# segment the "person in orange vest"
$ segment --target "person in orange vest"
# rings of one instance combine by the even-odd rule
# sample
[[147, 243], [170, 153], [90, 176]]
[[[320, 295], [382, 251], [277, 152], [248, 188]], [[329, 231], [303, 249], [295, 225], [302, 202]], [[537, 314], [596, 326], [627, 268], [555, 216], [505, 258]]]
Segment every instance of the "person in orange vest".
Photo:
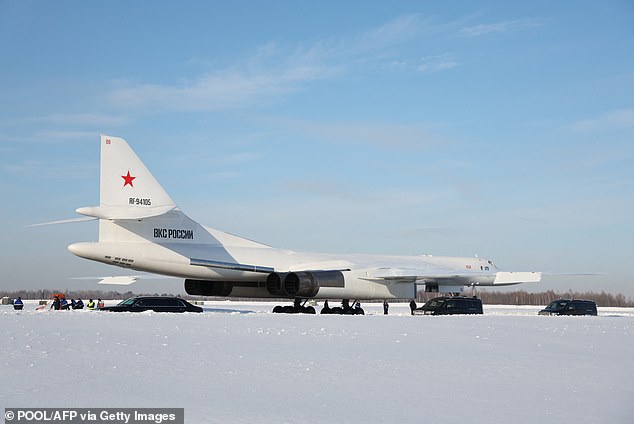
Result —
[[99, 298], [98, 297], [97, 308], [98, 309], [100, 309], [104, 307], [104, 302]]

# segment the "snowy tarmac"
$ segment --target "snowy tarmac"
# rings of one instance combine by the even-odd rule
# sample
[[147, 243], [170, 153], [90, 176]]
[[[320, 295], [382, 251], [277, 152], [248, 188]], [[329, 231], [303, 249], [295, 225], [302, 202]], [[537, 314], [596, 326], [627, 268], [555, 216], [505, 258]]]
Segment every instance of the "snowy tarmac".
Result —
[[35, 305], [28, 302], [24, 311], [14, 311], [11, 306], [0, 306], [0, 407], [183, 407], [186, 423], [454, 423], [459, 422], [482, 423], [634, 423], [634, 308], [599, 308], [599, 317], [537, 317], [538, 307], [486, 306], [484, 316], [455, 316], [451, 317], [409, 316], [408, 304], [391, 304], [390, 316], [383, 316], [381, 304], [363, 304], [367, 316], [282, 315], [269, 313], [274, 304], [263, 302], [206, 302], [203, 314], [114, 313], [90, 311], [34, 311]]

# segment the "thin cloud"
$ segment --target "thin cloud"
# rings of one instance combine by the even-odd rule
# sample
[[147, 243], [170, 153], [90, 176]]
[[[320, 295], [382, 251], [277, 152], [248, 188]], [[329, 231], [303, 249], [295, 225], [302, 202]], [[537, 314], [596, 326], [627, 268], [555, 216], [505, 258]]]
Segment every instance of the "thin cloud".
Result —
[[220, 163], [232, 165], [250, 163], [255, 161], [259, 159], [260, 155], [254, 152], [244, 152], [240, 153], [235, 153], [220, 157], [219, 159]]
[[278, 119], [272, 119], [268, 122], [276, 128], [284, 127], [294, 132], [298, 132], [323, 142], [342, 143], [370, 144], [381, 148], [411, 150], [430, 148], [455, 144], [453, 141], [434, 134], [430, 130], [429, 126], [418, 124], [399, 124], [363, 123], [321, 123], [304, 120]]
[[594, 118], [578, 121], [570, 125], [571, 129], [578, 132], [587, 132], [606, 131], [624, 129], [634, 128], [634, 108], [628, 108], [608, 112]]
[[[260, 105], [301, 90], [308, 84], [317, 81], [330, 79], [351, 70], [360, 63], [377, 65], [389, 59], [391, 47], [414, 40], [426, 29], [427, 23], [417, 15], [403, 15], [365, 32], [349, 36], [326, 38], [306, 46], [300, 45], [294, 48], [280, 46], [274, 42], [267, 42], [257, 48], [256, 52], [242, 63], [206, 74], [185, 82], [168, 84], [121, 82], [107, 97], [110, 102], [119, 107], [129, 110], [156, 110], [207, 111], [228, 110]], [[446, 61], [435, 65], [437, 70], [454, 67], [456, 62]]]
[[457, 61], [453, 60], [450, 55], [440, 55], [436, 56], [431, 56], [423, 57], [417, 67], [417, 72], [436, 72], [449, 70], [454, 68], [459, 65]]
[[366, 56], [374, 52], [382, 52], [394, 46], [409, 42], [420, 36], [431, 25], [416, 14], [410, 14], [397, 17], [367, 31], [346, 36], [325, 38], [309, 46], [300, 46], [295, 52], [294, 57], [301, 61], [317, 62], [330, 61], [353, 61]]
[[121, 116], [110, 115], [102, 113], [94, 113], [90, 114], [53, 114], [39, 118], [42, 121], [62, 125], [89, 126], [94, 126], [102, 128], [125, 125], [129, 123], [129, 118]]
[[463, 233], [467, 231], [467, 229], [462, 227], [424, 227], [422, 228], [409, 228], [409, 229], [400, 231], [400, 236], [412, 239], [419, 239], [428, 237], [443, 236], [453, 236], [457, 234]]
[[129, 124], [130, 120], [128, 117], [117, 115], [111, 115], [102, 113], [65, 114], [58, 113], [41, 116], [36, 116], [7, 120], [0, 120], [0, 126], [35, 124], [49, 124], [62, 126], [89, 127], [105, 128], [122, 126]]
[[88, 139], [90, 140], [95, 139], [96, 136], [94, 131], [60, 131], [50, 130], [36, 133], [35, 136], [38, 139], [42, 140], [65, 141], [83, 139]]
[[542, 21], [534, 19], [521, 19], [517, 20], [512, 20], [499, 22], [488, 24], [482, 24], [461, 28], [460, 33], [469, 37], [477, 37], [494, 33], [506, 33], [520, 31], [535, 28], [543, 25]]
[[379, 69], [384, 69], [389, 71], [406, 72], [431, 73], [447, 71], [460, 66], [460, 63], [452, 57], [452, 54], [445, 54], [430, 56], [425, 56], [419, 59], [397, 59], [385, 62], [379, 65]]
[[57, 180], [76, 180], [85, 179], [87, 175], [94, 173], [95, 165], [91, 164], [74, 164], [70, 166], [66, 163], [55, 166], [48, 161], [32, 160], [27, 160], [10, 164], [2, 167], [2, 171], [9, 175], [26, 177], [39, 180], [46, 180], [50, 179]]
[[77, 140], [94, 140], [97, 133], [93, 130], [84, 131], [76, 130], [52, 130], [47, 130], [35, 131], [27, 135], [23, 136], [0, 137], [0, 143], [17, 145], [38, 144], [64, 144], [70, 142], [74, 142]]
[[226, 171], [222, 172], [217, 172], [210, 175], [214, 179], [224, 180], [240, 178], [242, 175], [242, 173], [233, 171]]
[[389, 21], [382, 25], [374, 29], [364, 33], [358, 38], [358, 47], [375, 49], [380, 48], [387, 47], [406, 42], [420, 35], [427, 25], [426, 21], [422, 20], [420, 16], [415, 14], [401, 16]]
[[331, 77], [335, 70], [316, 66], [297, 66], [284, 69], [278, 72], [255, 72], [228, 70], [204, 76], [194, 81], [177, 86], [150, 84], [130, 85], [121, 87], [113, 91], [107, 98], [116, 105], [128, 109], [136, 109], [145, 108], [190, 111], [211, 111], [233, 109], [255, 104], [262, 102], [266, 99], [277, 97], [296, 91], [305, 83]]
[[359, 195], [353, 190], [347, 188], [344, 182], [340, 181], [310, 180], [296, 180], [294, 181], [286, 182], [283, 186], [284, 188], [300, 194], [306, 194], [312, 197], [316, 196], [323, 197], [333, 197], [337, 198], [348, 199], [352, 196]]

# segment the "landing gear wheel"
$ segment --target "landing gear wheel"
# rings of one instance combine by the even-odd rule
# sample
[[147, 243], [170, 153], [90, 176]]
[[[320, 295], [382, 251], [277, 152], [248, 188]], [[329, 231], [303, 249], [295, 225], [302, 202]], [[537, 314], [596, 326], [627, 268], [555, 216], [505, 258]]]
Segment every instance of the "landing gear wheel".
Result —
[[335, 307], [331, 308], [327, 306], [327, 302], [325, 303], [323, 308], [320, 313], [323, 314], [348, 315], [365, 315], [364, 310], [360, 307], [360, 303], [358, 301], [354, 301], [353, 306], [350, 306], [350, 301], [347, 299], [343, 299], [341, 303], [342, 307]]
[[272, 312], [275, 313], [298, 314], [316, 314], [315, 308], [311, 306], [305, 306], [306, 300], [302, 303], [302, 299], [295, 299], [293, 305], [278, 305], [274, 307]]

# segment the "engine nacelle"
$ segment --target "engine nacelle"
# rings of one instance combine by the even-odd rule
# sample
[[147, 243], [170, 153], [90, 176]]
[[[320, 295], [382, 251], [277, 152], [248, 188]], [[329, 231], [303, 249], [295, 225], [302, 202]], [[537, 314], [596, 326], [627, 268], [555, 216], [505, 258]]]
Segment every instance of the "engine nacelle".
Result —
[[288, 274], [272, 273], [268, 275], [266, 282], [266, 288], [269, 293], [274, 296], [285, 297], [286, 295], [283, 282], [285, 277]]
[[284, 288], [287, 294], [288, 295], [294, 297], [303, 297], [308, 298], [313, 297], [319, 292], [319, 282], [311, 272], [299, 272], [297, 273], [289, 273], [284, 280]]
[[340, 271], [312, 271], [310, 272], [292, 272], [285, 276], [284, 281], [284, 289], [288, 296], [299, 298], [312, 298], [318, 294], [320, 287], [344, 287], [344, 274]]
[[229, 282], [186, 279], [184, 285], [186, 293], [190, 295], [207, 296], [229, 296], [233, 289], [233, 283]]
[[312, 298], [318, 294], [320, 287], [332, 287], [343, 288], [345, 280], [343, 273], [340, 271], [305, 271], [303, 272], [277, 273], [269, 274], [266, 281], [266, 290], [273, 296], [297, 298]]

